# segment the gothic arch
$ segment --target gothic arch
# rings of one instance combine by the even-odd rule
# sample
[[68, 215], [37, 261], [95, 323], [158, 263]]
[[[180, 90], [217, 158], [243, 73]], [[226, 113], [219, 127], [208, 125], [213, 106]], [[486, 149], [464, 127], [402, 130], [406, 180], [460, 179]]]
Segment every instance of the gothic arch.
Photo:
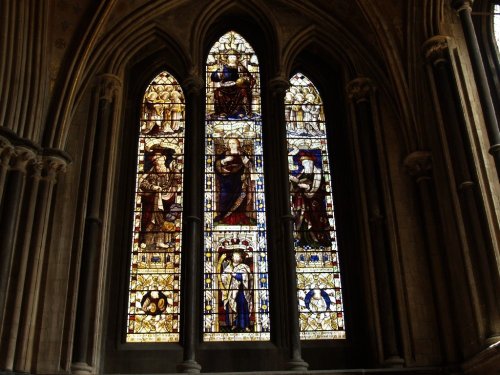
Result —
[[[116, 0], [111, 0], [107, 2], [101, 2], [97, 4], [95, 13], [85, 32], [78, 51], [69, 63], [64, 84], [59, 87], [60, 94], [55, 96], [53, 103], [56, 108], [54, 118], [50, 118], [48, 122], [52, 127], [46, 129], [44, 136], [44, 141], [48, 146], [63, 148], [66, 140], [69, 125], [73, 112], [77, 106], [79, 94], [84, 90], [95, 75], [102, 69], [113, 52], [127, 44], [127, 40], [138, 35], [143, 35], [143, 41], [150, 40], [152, 35], [157, 34], [154, 26], [150, 25], [146, 27], [144, 25], [158, 15], [176, 7], [184, 1], [182, 0], [160, 4], [156, 3], [149, 4], [138, 11], [120, 20], [118, 24], [113, 27], [111, 31], [106, 30], [107, 22], [109, 22], [110, 13], [117, 4]], [[109, 71], [109, 73], [120, 74], [120, 72]], [[175, 42], [170, 44], [176, 46]], [[141, 28], [145, 29], [142, 33]]]
[[274, 59], [278, 56], [275, 52], [279, 50], [278, 31], [275, 26], [277, 23], [265, 2], [260, 0], [253, 2], [238, 2], [226, 0], [219, 2], [214, 2], [203, 11], [200, 14], [195, 22], [196, 26], [191, 33], [191, 41], [193, 61], [204, 61], [210, 47], [225, 31], [233, 29], [236, 31], [243, 31], [242, 35], [247, 34], [251, 27], [253, 27], [251, 34], [255, 33], [258, 40], [247, 39], [257, 49], [261, 48], [266, 53], [272, 53]]

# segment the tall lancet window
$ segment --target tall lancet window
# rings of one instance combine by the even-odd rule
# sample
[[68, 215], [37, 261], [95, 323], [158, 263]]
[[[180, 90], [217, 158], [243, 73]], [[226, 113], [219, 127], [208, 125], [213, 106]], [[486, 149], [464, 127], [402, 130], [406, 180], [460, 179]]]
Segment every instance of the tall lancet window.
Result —
[[165, 71], [156, 76], [146, 90], [143, 99], [140, 122], [133, 228], [133, 240], [131, 246], [131, 254], [127, 332], [126, 342], [179, 342], [179, 327], [182, 203], [184, 135], [184, 97], [181, 87], [173, 76]]
[[290, 202], [295, 225], [294, 230], [301, 339], [307, 340], [326, 339], [345, 339], [344, 317], [333, 202], [330, 167], [328, 154], [325, 121], [322, 101], [318, 91], [311, 81], [301, 73], [297, 73], [290, 80], [290, 87], [285, 94], [286, 128], [287, 132], [289, 176], [291, 197]]
[[205, 341], [254, 341], [270, 339], [268, 278], [262, 135], [259, 65], [257, 57], [252, 47], [238, 34], [231, 31], [222, 36], [210, 50], [206, 64], [206, 133], [205, 196], [205, 210], [204, 226], [205, 232], [204, 267], [204, 312], [203, 337]]

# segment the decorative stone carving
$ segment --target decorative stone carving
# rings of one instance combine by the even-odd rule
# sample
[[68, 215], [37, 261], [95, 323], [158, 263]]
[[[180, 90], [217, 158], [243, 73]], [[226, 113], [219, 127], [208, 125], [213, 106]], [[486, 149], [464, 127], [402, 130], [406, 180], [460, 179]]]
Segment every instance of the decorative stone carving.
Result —
[[99, 76], [99, 98], [108, 102], [112, 102], [114, 98], [118, 95], [122, 87], [122, 83], [121, 79], [117, 76], [112, 74], [106, 73], [108, 74], [103, 74]]
[[35, 152], [31, 149], [24, 146], [17, 146], [14, 151], [14, 155], [11, 158], [11, 167], [13, 170], [17, 170], [23, 173], [26, 173], [28, 163], [31, 163], [36, 157]]
[[354, 79], [347, 84], [346, 88], [347, 94], [350, 100], [356, 103], [362, 102], [363, 101], [367, 101], [372, 93], [374, 92], [376, 88], [373, 82], [369, 78], [363, 77], [358, 78]]
[[430, 179], [430, 175], [432, 168], [432, 158], [430, 152], [424, 151], [415, 151], [407, 156], [404, 161], [404, 165], [407, 172], [416, 179], [417, 183], [418, 182], [423, 179]]
[[448, 43], [449, 37], [441, 35], [437, 35], [432, 37], [425, 42], [422, 47], [423, 53], [426, 61], [435, 65], [440, 62], [447, 61], [448, 57], [448, 51], [449, 47]]
[[55, 183], [57, 176], [61, 173], [65, 173], [67, 165], [67, 161], [60, 157], [56, 156], [45, 156], [43, 159], [43, 177], [47, 180]]
[[29, 176], [33, 179], [40, 179], [43, 169], [44, 164], [43, 163], [42, 159], [40, 157], [36, 157], [38, 158], [33, 159], [31, 163], [29, 165]]

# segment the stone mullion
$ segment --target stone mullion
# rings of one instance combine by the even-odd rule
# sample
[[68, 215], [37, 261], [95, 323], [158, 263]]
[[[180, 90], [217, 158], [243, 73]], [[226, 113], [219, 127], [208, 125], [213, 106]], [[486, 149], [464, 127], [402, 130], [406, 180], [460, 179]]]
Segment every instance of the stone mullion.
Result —
[[281, 194], [280, 199], [280, 210], [283, 240], [281, 252], [281, 255], [285, 261], [285, 281], [287, 307], [287, 322], [290, 350], [290, 358], [288, 361], [288, 369], [292, 371], [306, 371], [309, 366], [302, 358], [300, 335], [299, 312], [299, 307], [297, 292], [297, 284], [296, 263], [294, 233], [294, 219], [291, 213], [288, 168], [288, 151], [286, 137], [285, 102], [284, 98], [286, 90], [289, 86], [289, 81], [283, 77], [276, 77], [270, 81], [270, 87], [273, 95], [270, 109], [273, 127], [278, 128], [277, 137], [274, 144], [278, 145], [276, 154], [278, 167], [276, 172], [278, 180], [275, 185], [280, 187]]
[[3, 328], [2, 331], [8, 327], [3, 327], [7, 297], [7, 293], [11, 271], [11, 267], [13, 256], [21, 208], [21, 204], [24, 190], [26, 170], [28, 163], [35, 158], [35, 154], [32, 150], [23, 146], [19, 146], [15, 148], [13, 157], [11, 157], [11, 166], [6, 177], [4, 197], [0, 214], [0, 321]]
[[371, 109], [371, 97], [374, 89], [371, 82], [365, 78], [359, 78], [350, 82], [347, 87], [349, 96], [353, 103], [355, 111], [358, 139], [366, 190], [365, 190], [368, 214], [371, 250], [373, 254], [373, 264], [376, 281], [376, 288], [378, 296], [379, 322], [382, 332], [383, 364], [392, 367], [398, 367], [404, 365], [399, 344], [399, 332], [396, 324], [398, 320], [395, 305], [395, 291], [392, 278], [394, 271], [391, 267], [390, 243], [383, 200], [381, 181], [379, 174], [377, 150], [373, 142], [375, 133]]
[[201, 93], [204, 87], [204, 81], [199, 75], [192, 73], [182, 84], [186, 99], [185, 153], [184, 188], [183, 204], [184, 209], [182, 265], [184, 273], [182, 291], [183, 321], [181, 321], [183, 336], [183, 362], [178, 365], [179, 372], [189, 373], [200, 373], [201, 367], [196, 360], [196, 346], [199, 328], [200, 306], [198, 298], [201, 294], [200, 286], [203, 285], [199, 282], [200, 266], [199, 259], [203, 259], [201, 250], [203, 214], [202, 198], [204, 193], [203, 171], [204, 149], [204, 133], [200, 130], [205, 128], [201, 117], [203, 106], [201, 102]]
[[498, 176], [500, 177], [500, 133], [498, 121], [496, 116], [495, 109], [489, 87], [486, 73], [474, 27], [471, 15], [473, 0], [452, 0], [452, 5], [457, 11], [461, 20], [463, 30], [473, 70], [479, 95], [483, 110], [485, 123], [490, 143], [489, 153], [493, 156]]
[[450, 318], [451, 314], [450, 309], [451, 303], [449, 295], [448, 280], [441, 276], [445, 274], [443, 263], [445, 256], [442, 252], [443, 244], [443, 240], [438, 230], [441, 226], [437, 210], [438, 204], [432, 177], [432, 164], [431, 153], [424, 151], [415, 151], [407, 156], [404, 163], [408, 173], [414, 178], [417, 185], [421, 210], [423, 217], [423, 221], [426, 237], [426, 247], [428, 254], [433, 289], [434, 301], [436, 305], [441, 345], [445, 361], [456, 361], [456, 350], [453, 338], [453, 326]]
[[32, 232], [30, 240], [29, 259], [26, 268], [32, 270], [26, 276], [22, 298], [22, 303], [19, 329], [17, 335], [17, 343], [14, 361], [14, 371], [29, 372], [34, 370], [36, 359], [33, 354], [39, 335], [38, 329], [40, 329], [38, 317], [43, 299], [41, 295], [44, 291], [41, 285], [45, 271], [46, 241], [51, 212], [51, 204], [53, 196], [53, 189], [58, 174], [64, 172], [68, 160], [57, 156], [44, 156], [42, 160], [42, 175], [38, 183], [36, 203]]
[[100, 77], [97, 98], [98, 102], [94, 136], [94, 149], [92, 153], [92, 165], [86, 215], [81, 258], [77, 308], [75, 326], [72, 368], [72, 373], [90, 373], [94, 370], [92, 356], [92, 341], [94, 336], [92, 330], [93, 323], [96, 311], [96, 289], [99, 277], [99, 251], [101, 246], [102, 224], [101, 211], [104, 175], [106, 170], [110, 130], [113, 122], [115, 106], [113, 104], [121, 82], [115, 75], [105, 74]]
[[487, 224], [484, 219], [484, 209], [474, 172], [474, 164], [471, 153], [471, 147], [468, 141], [465, 120], [459, 116], [460, 110], [457, 90], [452, 73], [448, 48], [448, 38], [443, 36], [437, 36], [428, 40], [424, 45], [424, 52], [433, 69], [433, 78], [436, 84], [442, 115], [447, 120], [443, 122], [444, 131], [449, 143], [455, 145], [451, 159], [459, 202], [460, 211], [470, 256], [478, 265], [475, 277], [480, 284], [476, 291], [485, 304], [485, 308], [482, 308], [485, 322], [484, 331], [480, 336], [486, 335], [486, 343], [497, 341], [500, 335], [500, 322], [498, 318], [500, 314], [500, 301], [495, 291], [499, 288], [499, 276], [490, 241], [486, 232]]
[[9, 288], [8, 305], [12, 307], [6, 316], [8, 320], [2, 336], [2, 345], [5, 354], [3, 367], [9, 370], [13, 370], [15, 353], [17, 347], [17, 341], [21, 319], [22, 305], [27, 273], [27, 267], [30, 254], [31, 238], [32, 238], [39, 183], [41, 177], [42, 163], [38, 160], [31, 163], [29, 181], [28, 179], [22, 210], [22, 219], [19, 226], [15, 258], [13, 265], [13, 275], [11, 275], [11, 281], [14, 285]]

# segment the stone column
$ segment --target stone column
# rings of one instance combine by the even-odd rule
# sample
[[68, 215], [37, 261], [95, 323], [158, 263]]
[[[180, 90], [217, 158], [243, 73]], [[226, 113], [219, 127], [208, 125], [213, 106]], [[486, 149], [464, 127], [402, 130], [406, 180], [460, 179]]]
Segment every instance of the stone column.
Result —
[[98, 103], [96, 121], [92, 124], [95, 129], [94, 133], [92, 157], [92, 165], [88, 195], [87, 208], [81, 258], [79, 286], [73, 352], [72, 373], [79, 374], [91, 373], [95, 370], [92, 358], [93, 330], [96, 313], [96, 287], [98, 282], [99, 258], [99, 252], [101, 248], [101, 233], [102, 225], [101, 210], [104, 182], [107, 166], [108, 147], [110, 142], [109, 137], [113, 123], [115, 107], [114, 105], [115, 99], [121, 87], [121, 79], [111, 74], [104, 74], [99, 77], [97, 97]]
[[443, 262], [447, 256], [444, 252], [443, 238], [439, 231], [442, 226], [439, 219], [438, 204], [432, 177], [432, 162], [431, 153], [426, 151], [415, 151], [408, 155], [404, 161], [404, 165], [409, 175], [413, 177], [418, 187], [419, 200], [426, 237], [426, 248], [428, 253], [428, 257], [432, 282], [434, 299], [438, 321], [440, 341], [442, 345], [443, 358], [446, 363], [457, 361], [453, 335], [454, 328], [450, 319], [451, 313], [450, 289], [446, 285], [452, 285], [450, 280], [443, 276], [446, 272], [443, 266]]
[[0, 208], [1, 206], [6, 177], [8, 169], [9, 169], [10, 159], [14, 152], [14, 148], [8, 139], [0, 136]]
[[10, 280], [10, 285], [7, 298], [7, 305], [11, 308], [5, 313], [6, 318], [3, 332], [1, 340], [1, 350], [5, 355], [0, 366], [9, 370], [13, 370], [15, 352], [17, 345], [18, 332], [21, 320], [22, 304], [27, 274], [27, 266], [30, 255], [31, 240], [33, 229], [38, 192], [38, 187], [41, 176], [42, 166], [42, 162], [38, 159], [29, 164], [29, 177], [26, 184], [25, 192], [21, 210], [21, 220], [19, 226], [18, 234]]
[[45, 258], [47, 249], [46, 241], [51, 213], [51, 204], [53, 196], [53, 188], [60, 173], [64, 173], [69, 159], [64, 153], [53, 150], [45, 150], [42, 159], [42, 169], [38, 187], [35, 210], [29, 249], [29, 257], [26, 268], [31, 271], [26, 273], [22, 298], [20, 320], [17, 335], [14, 363], [14, 370], [20, 372], [32, 372], [37, 358], [33, 356], [39, 335], [40, 323], [39, 319], [41, 295], [44, 291], [42, 287], [44, 274], [46, 270]]
[[457, 11], [461, 21], [464, 35], [467, 45], [481, 104], [483, 109], [484, 119], [490, 142], [490, 146], [489, 153], [493, 156], [495, 163], [498, 177], [500, 177], [500, 134], [499, 127], [491, 94], [489, 87], [485, 69], [475, 31], [471, 15], [473, 0], [452, 0], [451, 3], [453, 8]]
[[23, 195], [27, 165], [37, 156], [31, 149], [24, 146], [16, 146], [13, 154], [10, 159], [10, 169], [5, 179], [4, 199], [1, 206], [0, 219], [0, 323], [4, 323], [5, 312], [12, 261], [17, 233], [22, 199]]
[[202, 239], [203, 206], [202, 202], [204, 182], [203, 168], [204, 154], [204, 134], [200, 130], [205, 129], [201, 116], [204, 106], [200, 103], [201, 93], [205, 85], [200, 73], [192, 72], [182, 85], [186, 100], [186, 127], [185, 154], [184, 210], [183, 258], [182, 262], [185, 276], [184, 280], [186, 284], [183, 290], [183, 312], [182, 316], [184, 320], [183, 327], [183, 362], [178, 364], [178, 371], [185, 373], [198, 373], [202, 370], [196, 359], [196, 350], [198, 335], [198, 317], [201, 317], [199, 296], [201, 283], [199, 276], [199, 259], [202, 259], [201, 243]]
[[476, 291], [480, 300], [484, 300], [484, 333], [479, 334], [485, 337], [485, 345], [500, 341], [500, 300], [496, 294], [500, 287], [500, 283], [496, 260], [489, 235], [487, 230], [488, 226], [485, 219], [485, 210], [474, 172], [474, 162], [470, 152], [471, 146], [468, 140], [466, 125], [451, 67], [448, 46], [448, 38], [444, 36], [434, 36], [424, 43], [423, 50], [427, 61], [433, 68], [429, 79], [434, 80], [438, 96], [438, 105], [444, 118], [443, 125], [446, 138], [449, 144], [453, 146], [453, 153], [450, 152], [450, 156], [460, 207], [463, 228], [466, 236], [470, 258], [474, 265], [475, 278], [480, 282]]
[[272, 107], [270, 111], [270, 117], [273, 125], [271, 125], [279, 131], [275, 135], [279, 141], [277, 144], [277, 163], [279, 167], [277, 171], [279, 181], [277, 184], [282, 187], [281, 192], [280, 210], [283, 240], [282, 256], [285, 261], [287, 313], [287, 322], [290, 350], [290, 358], [288, 362], [288, 369], [291, 371], [307, 371], [309, 365], [302, 358], [300, 335], [299, 315], [297, 291], [296, 259], [295, 255], [294, 236], [294, 218], [291, 213], [290, 200], [288, 168], [288, 152], [286, 140], [286, 126], [284, 97], [290, 81], [281, 75], [270, 80], [269, 85], [272, 95]]
[[379, 321], [382, 333], [383, 365], [390, 367], [400, 367], [405, 364], [401, 354], [400, 342], [400, 334], [397, 324], [398, 319], [395, 299], [394, 272], [392, 268], [389, 237], [383, 200], [383, 191], [375, 140], [376, 139], [371, 107], [375, 88], [372, 82], [366, 78], [358, 78], [348, 83], [347, 88], [348, 95], [354, 107], [359, 149], [365, 184], [365, 190], [369, 224], [371, 250], [373, 254], [373, 266], [377, 283], [376, 288], [378, 297]]

